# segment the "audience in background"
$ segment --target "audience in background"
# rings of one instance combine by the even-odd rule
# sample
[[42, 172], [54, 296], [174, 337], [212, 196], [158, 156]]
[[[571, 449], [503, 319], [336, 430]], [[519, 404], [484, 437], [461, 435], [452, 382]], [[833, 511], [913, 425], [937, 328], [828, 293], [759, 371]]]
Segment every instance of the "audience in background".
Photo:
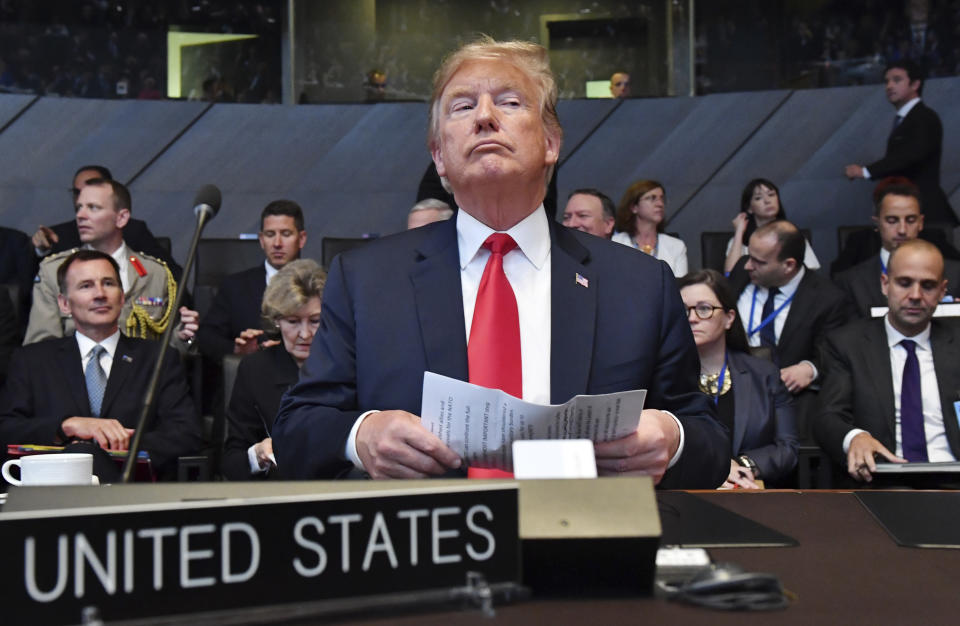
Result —
[[770, 361], [751, 356], [743, 328], [738, 319], [736, 301], [723, 275], [710, 269], [689, 274], [679, 279], [678, 283], [700, 358], [700, 389], [714, 401], [720, 418], [731, 434], [733, 457], [724, 487], [759, 488], [757, 480], [762, 480], [765, 486], [782, 484], [798, 464], [797, 438], [793, 399], [781, 380], [779, 369]]
[[612, 241], [630, 246], [665, 262], [669, 265], [675, 276], [683, 276], [688, 272], [687, 252], [685, 244], [681, 239], [662, 233], [665, 213], [665, 192], [662, 184], [652, 180], [639, 180], [628, 187], [618, 206], [615, 226], [617, 231], [613, 234]]
[[266, 287], [279, 270], [299, 257], [307, 240], [302, 209], [297, 203], [289, 200], [277, 200], [268, 204], [261, 213], [258, 241], [266, 256], [264, 264], [224, 277], [210, 308], [201, 321], [197, 339], [201, 353], [218, 363], [225, 354], [248, 354], [277, 343], [269, 340], [261, 344], [265, 335], [261, 325], [260, 305]]
[[599, 237], [608, 239], [612, 237], [616, 216], [616, 208], [612, 200], [597, 189], [589, 188], [582, 188], [571, 192], [562, 216], [562, 222], [564, 226], [577, 229]]
[[623, 72], [615, 72], [610, 79], [610, 91], [612, 98], [621, 99], [629, 98], [631, 94], [630, 74]]
[[298, 379], [299, 369], [309, 355], [313, 338], [320, 323], [321, 303], [326, 274], [313, 260], [305, 259], [291, 262], [278, 271], [265, 291], [261, 310], [263, 318], [269, 322], [281, 339], [279, 345], [273, 345], [244, 358], [239, 366], [227, 414], [227, 430], [222, 469], [224, 477], [230, 480], [275, 477], [276, 458], [273, 453], [271, 432], [283, 393]]
[[[748, 253], [747, 244], [754, 231], [759, 227], [777, 220], [787, 220], [780, 198], [779, 190], [776, 185], [767, 179], [757, 178], [747, 183], [741, 194], [740, 211], [732, 222], [735, 229], [734, 236], [728, 241], [724, 266], [725, 273], [729, 274], [740, 259]], [[805, 267], [815, 270], [820, 268], [820, 264], [809, 242], [805, 240], [803, 263]]]
[[407, 216], [407, 229], [416, 228], [431, 223], [449, 219], [453, 216], [454, 212], [446, 202], [433, 198], [418, 201], [411, 209]]

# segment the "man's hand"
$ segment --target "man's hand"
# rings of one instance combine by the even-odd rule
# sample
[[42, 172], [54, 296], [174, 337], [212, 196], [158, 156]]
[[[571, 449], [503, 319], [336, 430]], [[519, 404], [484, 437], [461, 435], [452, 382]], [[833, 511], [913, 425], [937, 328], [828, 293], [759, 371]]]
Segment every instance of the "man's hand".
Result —
[[39, 250], [45, 252], [50, 250], [53, 244], [58, 242], [59, 238], [53, 230], [46, 226], [40, 225], [37, 230], [33, 235], [31, 239], [34, 247]]
[[451, 469], [460, 468], [461, 460], [457, 454], [421, 425], [420, 417], [404, 411], [393, 410], [372, 413], [364, 419], [357, 431], [356, 440], [357, 451], [364, 468], [373, 479], [392, 478], [423, 478], [433, 475], [440, 475]]
[[868, 482], [872, 481], [872, 474], [876, 469], [874, 454], [878, 454], [892, 462], [899, 463], [907, 463], [906, 459], [901, 458], [892, 453], [876, 439], [867, 432], [862, 432], [852, 438], [847, 454], [848, 468], [848, 473], [856, 480]]
[[276, 465], [274, 461], [272, 443], [272, 438], [268, 437], [254, 445], [254, 451], [258, 463], [261, 469], [264, 469], [271, 466], [275, 467]]
[[863, 166], [856, 164], [851, 164], [846, 166], [844, 171], [847, 178], [851, 180], [859, 179], [863, 178]]
[[747, 489], [759, 489], [760, 487], [756, 482], [752, 472], [749, 468], [739, 465], [736, 461], [731, 459], [731, 467], [730, 472], [726, 480], [721, 487], [723, 489], [732, 489], [736, 487]]
[[179, 326], [177, 331], [177, 335], [182, 341], [186, 342], [194, 338], [195, 334], [199, 327], [199, 316], [198, 312], [187, 308], [186, 306], [181, 306], [179, 310], [180, 318]]
[[652, 475], [655, 483], [659, 483], [671, 459], [679, 448], [680, 432], [677, 423], [669, 414], [653, 409], [642, 410], [640, 421], [636, 432], [620, 439], [595, 444], [595, 451], [598, 473], [602, 475]]
[[254, 353], [259, 349], [264, 349], [281, 343], [277, 340], [268, 340], [258, 344], [257, 338], [265, 333], [263, 330], [255, 329], [246, 329], [235, 339], [234, 354], [243, 355]]
[[791, 366], [781, 369], [781, 379], [788, 390], [792, 393], [798, 393], [804, 390], [813, 382], [814, 376], [814, 372], [810, 364], [802, 362]]
[[118, 421], [114, 419], [109, 419], [75, 416], [62, 421], [61, 428], [68, 438], [89, 440], [94, 438], [101, 447], [110, 450], [127, 450], [129, 446], [129, 440], [135, 430], [126, 428]]

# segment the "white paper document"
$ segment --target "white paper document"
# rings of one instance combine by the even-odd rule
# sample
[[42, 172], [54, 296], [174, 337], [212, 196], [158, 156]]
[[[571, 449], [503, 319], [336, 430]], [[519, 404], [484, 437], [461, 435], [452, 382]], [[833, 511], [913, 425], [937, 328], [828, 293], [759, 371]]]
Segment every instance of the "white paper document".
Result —
[[421, 413], [422, 425], [462, 457], [468, 466], [512, 471], [512, 441], [517, 440], [556, 439], [587, 439], [596, 442], [618, 439], [636, 430], [645, 399], [646, 389], [599, 395], [578, 395], [562, 405], [541, 405], [523, 401], [502, 391], [489, 389], [427, 371], [424, 376]]

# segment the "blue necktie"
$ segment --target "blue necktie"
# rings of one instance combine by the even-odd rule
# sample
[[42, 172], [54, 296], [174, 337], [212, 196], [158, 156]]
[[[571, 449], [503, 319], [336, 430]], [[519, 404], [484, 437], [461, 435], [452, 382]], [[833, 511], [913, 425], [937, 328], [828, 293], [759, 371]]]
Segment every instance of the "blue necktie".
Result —
[[[776, 345], [775, 319], [771, 319], [768, 324], [760, 329], [760, 333], [761, 345], [770, 347], [772, 353], [775, 353]], [[779, 288], [775, 287], [771, 287], [768, 291], [768, 295], [763, 307], [761, 314], [761, 321], [767, 319], [775, 310], [775, 296], [780, 293]]]
[[91, 357], [85, 369], [85, 377], [87, 390], [90, 406], [92, 416], [99, 418], [107, 380], [106, 374], [100, 363], [100, 358], [107, 350], [101, 345], [97, 344], [91, 351]]
[[899, 343], [908, 351], [903, 371], [900, 401], [900, 416], [903, 457], [912, 462], [927, 462], [928, 458], [924, 427], [919, 363], [916, 354], [916, 345], [914, 341], [905, 339]]

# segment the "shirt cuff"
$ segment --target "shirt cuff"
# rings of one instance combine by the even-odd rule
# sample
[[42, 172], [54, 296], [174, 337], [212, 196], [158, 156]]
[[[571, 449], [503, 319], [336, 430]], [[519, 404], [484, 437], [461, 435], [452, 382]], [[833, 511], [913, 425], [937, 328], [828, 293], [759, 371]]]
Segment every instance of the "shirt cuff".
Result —
[[676, 452], [671, 459], [667, 467], [668, 469], [673, 467], [679, 460], [684, 448], [685, 440], [684, 428], [678, 418], [672, 413], [668, 411], [662, 411], [674, 419], [679, 430], [679, 444]]
[[871, 175], [866, 166], [862, 167], [862, 175], [864, 179], [871, 179]]
[[819, 375], [819, 372], [817, 368], [814, 363], [808, 360], [804, 360], [799, 363], [804, 363], [808, 364], [811, 368], [813, 372], [813, 377], [811, 383], [817, 380]]
[[854, 428], [847, 433], [843, 439], [842, 446], [844, 454], [848, 454], [851, 443], [853, 438], [861, 433], [865, 433], [866, 431], [858, 428]]
[[260, 467], [255, 449], [256, 444], [249, 446], [247, 453], [250, 470], [251, 474], [265, 474], [270, 470], [270, 466], [263, 468]]
[[366, 417], [373, 413], [380, 412], [377, 410], [370, 410], [360, 415], [355, 422], [348, 436], [345, 447], [344, 454], [345, 458], [353, 464], [357, 468], [366, 471], [359, 456], [356, 446], [356, 439], [357, 433], [361, 424]]

